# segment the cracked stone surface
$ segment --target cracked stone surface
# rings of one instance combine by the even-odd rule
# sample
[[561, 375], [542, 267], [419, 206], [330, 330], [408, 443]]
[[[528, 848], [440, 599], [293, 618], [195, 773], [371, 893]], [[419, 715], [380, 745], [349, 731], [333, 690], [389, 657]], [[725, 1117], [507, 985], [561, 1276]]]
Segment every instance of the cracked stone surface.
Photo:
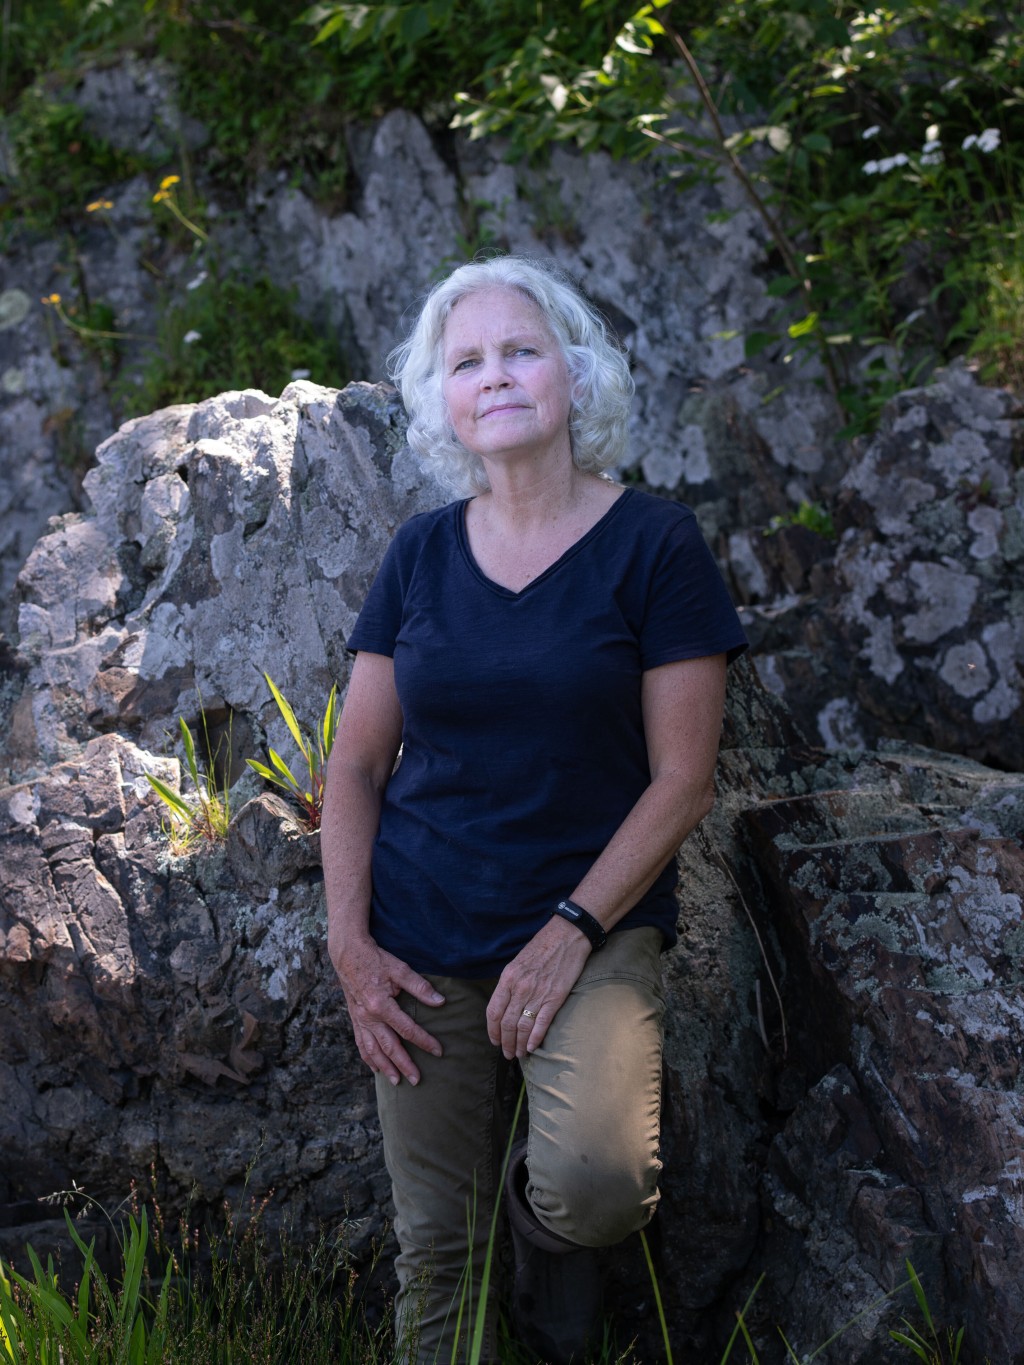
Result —
[[[172, 858], [160, 827], [161, 810], [145, 774], [181, 784], [180, 752], [171, 742], [178, 714], [225, 724], [239, 753], [292, 752], [260, 673], [274, 676], [306, 722], [317, 719], [332, 680], [346, 681], [344, 639], [395, 526], [440, 497], [410, 458], [393, 392], [363, 383], [339, 392], [297, 382], [279, 398], [239, 392], [140, 418], [107, 440], [86, 483], [91, 508], [58, 521], [34, 549], [19, 580], [22, 643], [5, 661], [9, 705], [0, 806], [0, 1074], [5, 1102], [0, 1114], [0, 1256], [60, 1241], [62, 1222], [38, 1198], [76, 1182], [114, 1203], [153, 1169], [165, 1210], [177, 1209], [192, 1190], [203, 1209], [275, 1190], [270, 1217], [303, 1235], [342, 1226], [358, 1257], [385, 1233], [389, 1201], [370, 1089], [326, 961], [319, 848], [279, 798], [258, 794], [251, 774], [234, 786], [235, 819], [225, 847]], [[680, 943], [665, 960], [668, 993], [661, 1282], [678, 1347], [710, 1359], [762, 1268], [758, 1313], [807, 1351], [896, 1284], [909, 1255], [946, 1320], [966, 1323], [971, 1351], [1007, 1360], [1024, 1333], [1013, 1270], [1024, 1254], [1020, 1191], [1024, 777], [903, 743], [828, 752], [809, 744], [797, 720], [745, 659], [732, 670], [715, 809], [681, 851]], [[640, 1249], [629, 1243], [607, 1254], [618, 1318], [652, 1359], [657, 1352]], [[844, 1337], [844, 1362], [886, 1365], [885, 1326], [908, 1308], [897, 1299]], [[960, 679], [982, 660], [989, 671], [976, 697], [992, 694], [999, 621], [981, 629], [984, 658], [965, 643], [946, 670]], [[791, 568], [810, 577], [823, 572], [817, 546], [795, 535], [784, 548]], [[832, 712], [837, 738], [856, 726], [858, 715]], [[943, 460], [967, 458], [951, 434]]]

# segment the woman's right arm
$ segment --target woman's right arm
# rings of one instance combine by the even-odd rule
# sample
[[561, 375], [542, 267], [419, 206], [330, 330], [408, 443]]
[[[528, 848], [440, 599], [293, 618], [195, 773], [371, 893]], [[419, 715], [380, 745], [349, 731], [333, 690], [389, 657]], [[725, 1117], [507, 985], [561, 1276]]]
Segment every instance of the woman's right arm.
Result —
[[429, 1006], [443, 1005], [443, 997], [419, 974], [377, 945], [369, 933], [372, 847], [378, 830], [382, 798], [401, 742], [402, 714], [395, 687], [392, 658], [360, 651], [356, 658], [326, 773], [321, 840], [328, 919], [328, 950], [344, 992], [357, 1046], [365, 1063], [397, 1085], [403, 1076], [416, 1085], [420, 1073], [404, 1045], [406, 1041], [439, 1057], [441, 1046], [398, 1005], [396, 997], [404, 990]]

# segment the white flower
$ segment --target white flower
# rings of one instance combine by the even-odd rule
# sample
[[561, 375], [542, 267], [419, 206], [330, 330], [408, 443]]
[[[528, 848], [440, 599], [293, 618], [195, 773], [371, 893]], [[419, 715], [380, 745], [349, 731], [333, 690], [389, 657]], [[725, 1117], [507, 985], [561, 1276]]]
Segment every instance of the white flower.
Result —
[[972, 134], [965, 137], [962, 143], [962, 149], [967, 150], [976, 146], [978, 150], [987, 153], [994, 151], [999, 147], [1001, 138], [999, 130], [994, 128], [986, 128], [979, 134]]
[[194, 329], [190, 329], [182, 338], [184, 344], [191, 345], [201, 339], [201, 333]]
[[962, 77], [957, 76], [952, 78], [941, 86], [942, 93], [948, 93], [955, 89], [962, 81]]
[[920, 164], [923, 166], [933, 166], [942, 164], [944, 160], [943, 152], [940, 150], [924, 151], [920, 157]]
[[922, 150], [922, 155], [926, 156], [932, 154], [941, 149], [941, 143], [936, 139], [930, 139], [924, 143]]
[[186, 284], [186, 290], [191, 291], [199, 287], [208, 277], [208, 272], [205, 270], [201, 270], [198, 275]]
[[880, 131], [880, 125], [873, 125], [865, 130], [861, 133], [862, 140], [867, 140], [876, 136]]
[[925, 142], [938, 141], [940, 136], [940, 129], [938, 124], [932, 124], [926, 129], [925, 136]]
[[908, 164], [909, 160], [908, 156], [902, 152], [895, 155], [877, 160], [872, 160], [864, 164], [862, 169], [865, 174], [885, 174], [894, 169]]

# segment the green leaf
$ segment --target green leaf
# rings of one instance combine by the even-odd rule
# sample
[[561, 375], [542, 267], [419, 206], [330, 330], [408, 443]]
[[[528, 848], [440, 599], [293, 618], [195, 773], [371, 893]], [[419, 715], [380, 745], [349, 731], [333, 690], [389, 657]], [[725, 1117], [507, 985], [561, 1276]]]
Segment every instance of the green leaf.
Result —
[[305, 753], [306, 742], [299, 727], [292, 709], [268, 674], [264, 673], [265, 678], [282, 716], [293, 738], [301, 751]]
[[769, 282], [766, 288], [766, 293], [771, 297], [784, 297], [800, 287], [802, 282], [790, 275], [783, 275], [775, 278]]
[[923, 1287], [916, 1272], [908, 1258], [905, 1263], [907, 1271], [915, 1298], [929, 1331], [934, 1335], [935, 1327], [933, 1319]]
[[300, 789], [299, 784], [288, 766], [280, 756], [272, 747], [268, 751], [271, 762], [276, 770], [287, 783], [298, 793]]
[[348, 17], [342, 12], [334, 14], [319, 30], [313, 40], [314, 45], [320, 44], [326, 41], [346, 25]]
[[191, 820], [193, 813], [191, 806], [176, 792], [159, 779], [147, 773], [146, 778], [157, 793], [174, 814], [187, 821]]
[[813, 333], [818, 325], [819, 313], [811, 312], [804, 318], [790, 325], [787, 329], [787, 335], [793, 340]]
[[179, 720], [179, 725], [183, 741], [188, 769], [198, 790], [202, 785], [197, 763], [194, 742], [189, 727], [182, 716]]
[[746, 358], [753, 358], [762, 352], [769, 346], [778, 341], [778, 334], [755, 330], [746, 335], [744, 348]]

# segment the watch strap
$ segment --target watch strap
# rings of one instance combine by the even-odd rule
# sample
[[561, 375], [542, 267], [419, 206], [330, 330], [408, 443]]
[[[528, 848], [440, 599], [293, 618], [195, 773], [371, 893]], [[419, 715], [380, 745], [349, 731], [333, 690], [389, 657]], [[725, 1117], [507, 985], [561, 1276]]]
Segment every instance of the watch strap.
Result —
[[593, 951], [597, 951], [607, 943], [607, 933], [598, 920], [582, 907], [568, 899], [562, 899], [555, 906], [554, 913], [572, 923], [588, 938]]

